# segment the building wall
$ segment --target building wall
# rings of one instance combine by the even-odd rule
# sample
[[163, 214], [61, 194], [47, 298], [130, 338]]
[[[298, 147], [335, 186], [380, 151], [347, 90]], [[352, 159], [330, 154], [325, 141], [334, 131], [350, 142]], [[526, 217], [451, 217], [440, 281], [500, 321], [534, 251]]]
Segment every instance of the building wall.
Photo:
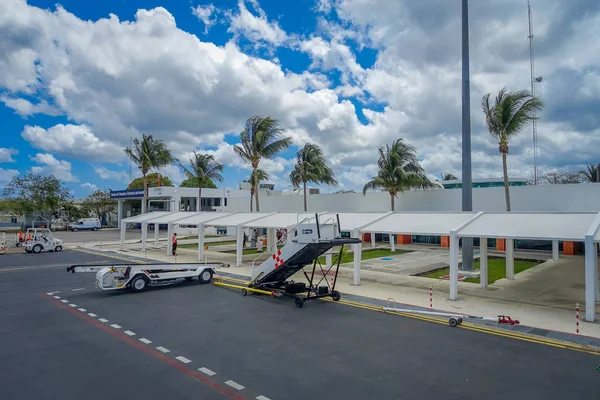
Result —
[[[588, 184], [514, 186], [510, 188], [512, 210], [529, 212], [536, 211], [600, 211], [600, 184]], [[375, 192], [364, 195], [360, 193], [308, 195], [308, 211], [371, 212], [390, 210], [390, 196], [386, 193]], [[460, 211], [462, 206], [462, 190], [440, 190], [412, 191], [399, 194], [395, 201], [395, 211]], [[473, 211], [506, 211], [504, 187], [473, 188]], [[303, 212], [303, 196], [260, 196], [260, 212]], [[249, 200], [229, 198], [227, 211], [249, 211]]]

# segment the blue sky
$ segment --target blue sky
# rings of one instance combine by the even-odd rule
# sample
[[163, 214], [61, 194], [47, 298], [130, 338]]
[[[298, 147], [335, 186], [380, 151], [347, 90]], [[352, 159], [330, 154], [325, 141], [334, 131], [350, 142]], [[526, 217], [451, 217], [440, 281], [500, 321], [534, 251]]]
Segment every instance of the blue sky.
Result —
[[[181, 1], [110, 0], [95, 2], [42, 0], [5, 0], [0, 6], [0, 75], [0, 126], [6, 139], [0, 146], [0, 186], [6, 184], [12, 176], [32, 171], [60, 176], [79, 198], [87, 196], [93, 188], [125, 188], [130, 170], [122, 150], [132, 136], [150, 133], [165, 141], [177, 157], [185, 162], [193, 150], [211, 152], [226, 166], [223, 187], [233, 188], [251, 172], [231, 151], [246, 118], [256, 114], [277, 117], [296, 145], [262, 165], [278, 188], [285, 190], [297, 147], [312, 141], [322, 146], [343, 188], [359, 189], [376, 171], [376, 148], [402, 136], [416, 147], [424, 167], [433, 178], [447, 171], [460, 176], [460, 9], [440, 0], [428, 0], [420, 3], [398, 0], [379, 0], [375, 7], [358, 0], [299, 0], [292, 2], [264, 0]], [[571, 3], [533, 1], [536, 35], [536, 71], [545, 78], [536, 90], [547, 104], [539, 124], [540, 170], [580, 169], [586, 164], [600, 162], [595, 151], [600, 143], [600, 64], [595, 51], [600, 9], [593, 1], [579, 0]], [[504, 4], [471, 4], [473, 177], [500, 177], [501, 167], [497, 146], [488, 136], [478, 107], [481, 96], [506, 86], [510, 89], [528, 89], [527, 12], [519, 0], [510, 0]], [[525, 130], [511, 145], [509, 168], [511, 176], [528, 177], [532, 170], [531, 130]], [[175, 165], [163, 171], [178, 184], [184, 177]], [[554, 47], [547, 44], [560, 36]]]

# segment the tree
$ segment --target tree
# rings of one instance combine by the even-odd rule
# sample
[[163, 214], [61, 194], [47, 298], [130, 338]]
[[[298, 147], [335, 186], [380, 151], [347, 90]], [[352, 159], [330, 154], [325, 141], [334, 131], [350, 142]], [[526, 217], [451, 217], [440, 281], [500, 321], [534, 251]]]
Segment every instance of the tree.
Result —
[[355, 193], [357, 192], [353, 189], [342, 189], [332, 193], [335, 194], [342, 194], [351, 193]]
[[318, 145], [307, 143], [304, 147], [297, 152], [297, 161], [295, 166], [290, 175], [290, 180], [295, 189], [303, 186], [304, 206], [304, 211], [307, 212], [307, 182], [318, 184], [323, 183], [333, 186], [338, 186], [338, 182], [334, 178], [335, 175], [333, 171], [327, 164], [321, 149]]
[[[189, 168], [180, 163], [180, 165], [184, 172], [188, 180], [194, 179], [198, 182], [202, 183], [207, 180], [223, 182], [223, 178], [221, 174], [224, 166], [216, 161], [214, 155], [208, 154], [196, 153], [194, 150], [193, 156], [189, 161]], [[198, 184], [198, 204], [197, 211], [201, 211], [201, 204], [202, 184]]]
[[557, 170], [555, 171], [550, 171], [540, 176], [540, 181], [549, 184], [573, 184], [582, 183], [583, 177], [580, 173], [572, 172], [564, 170]]
[[443, 172], [439, 175], [441, 176], [441, 180], [444, 181], [452, 180], [456, 180], [458, 179], [454, 174], [446, 172]]
[[[200, 184], [197, 178], [192, 178], [190, 179], [185, 179], [185, 180], [181, 182], [180, 187], [183, 187], [198, 188]], [[217, 188], [217, 187], [212, 180], [208, 179], [204, 179], [201, 184], [203, 188]]]
[[85, 199], [82, 204], [82, 208], [85, 210], [89, 210], [91, 214], [100, 220], [105, 215], [111, 213], [115, 211], [117, 206], [117, 201], [110, 198], [110, 190], [106, 189], [107, 190], [96, 190]]
[[250, 212], [254, 211], [253, 210], [253, 200], [254, 196], [257, 191], [256, 188], [260, 188], [260, 181], [268, 180], [269, 178], [268, 174], [264, 170], [260, 169], [256, 169], [255, 171], [251, 172], [249, 180], [250, 186]]
[[589, 182], [600, 182], [600, 180], [598, 180], [598, 174], [600, 174], [600, 170], [598, 169], [598, 165], [587, 165], [587, 170], [582, 170], [578, 173], [584, 178], [584, 181]]
[[[234, 150], [240, 158], [251, 165], [253, 171], [256, 171], [259, 167], [260, 162], [263, 158], [270, 159], [274, 158], [278, 153], [287, 149], [292, 143], [291, 138], [282, 136], [283, 130], [278, 121], [270, 117], [265, 117], [253, 116], [246, 121], [243, 131], [240, 133], [241, 145], [235, 145]], [[256, 202], [256, 211], [259, 211], [259, 191], [255, 190]], [[253, 175], [255, 186], [258, 189], [258, 174]]]
[[33, 211], [55, 211], [73, 199], [72, 193], [65, 185], [63, 181], [52, 175], [46, 176], [34, 173], [30, 173], [24, 176], [19, 175], [12, 178], [12, 179], [4, 189], [2, 196], [5, 200], [9, 200], [14, 213], [25, 214], [30, 213]]
[[414, 147], [404, 142], [403, 139], [398, 139], [390, 145], [381, 146], [378, 150], [379, 154], [378, 165], [379, 170], [377, 175], [364, 185], [363, 190], [363, 196], [369, 190], [385, 190], [390, 194], [391, 200], [391, 211], [395, 211], [395, 199], [398, 193], [415, 188], [426, 189], [441, 187], [429, 179], [424, 170], [420, 164]]
[[481, 105], [486, 121], [487, 127], [491, 136], [498, 140], [499, 144], [499, 151], [502, 156], [502, 161], [506, 203], [507, 211], [511, 211], [510, 196], [508, 181], [507, 156], [509, 149], [509, 142], [511, 138], [515, 136], [527, 125], [536, 118], [535, 113], [541, 111], [543, 107], [543, 102], [526, 91], [509, 92], [504, 88], [499, 91], [493, 106], [490, 102], [490, 93], [483, 96]]
[[148, 183], [147, 176], [150, 171], [154, 169], [158, 169], [169, 165], [176, 161], [162, 141], [154, 139], [152, 135], [147, 135], [143, 134], [141, 142], [138, 138], [133, 138], [133, 146], [125, 148], [125, 152], [130, 159], [134, 162], [142, 174], [143, 188], [144, 192], [142, 208], [144, 212], [146, 209], [148, 193]]
[[[147, 175], [147, 188], [156, 187], [172, 187], [174, 186], [172, 182], [168, 176], [162, 175], [158, 173], [151, 173]], [[136, 189], [144, 189], [144, 183], [143, 178], [136, 178], [131, 181], [127, 188], [127, 189], [131, 190]]]

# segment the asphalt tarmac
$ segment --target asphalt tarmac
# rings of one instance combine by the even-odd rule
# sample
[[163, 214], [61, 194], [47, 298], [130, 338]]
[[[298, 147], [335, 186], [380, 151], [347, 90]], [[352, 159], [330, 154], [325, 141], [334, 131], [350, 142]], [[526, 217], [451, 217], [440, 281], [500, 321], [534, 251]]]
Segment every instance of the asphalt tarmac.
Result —
[[10, 254], [0, 258], [0, 399], [91, 399], [249, 399], [270, 400], [321, 399], [578, 399], [597, 398], [600, 394], [600, 356], [407, 318], [388, 315], [332, 302], [310, 301], [300, 310], [291, 301], [260, 296], [242, 296], [236, 291], [191, 282], [152, 289], [142, 293], [104, 292], [94, 287], [95, 274], [70, 274], [64, 268], [70, 264], [119, 263], [124, 261], [74, 251], [60, 253], [30, 254]]

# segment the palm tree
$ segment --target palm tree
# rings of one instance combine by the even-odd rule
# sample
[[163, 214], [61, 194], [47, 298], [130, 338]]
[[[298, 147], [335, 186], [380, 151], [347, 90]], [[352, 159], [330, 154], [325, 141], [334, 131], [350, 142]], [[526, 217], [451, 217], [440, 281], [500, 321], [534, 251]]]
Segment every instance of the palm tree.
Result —
[[197, 180], [198, 184], [198, 202], [197, 211], [201, 211], [201, 197], [203, 184], [206, 180], [223, 182], [223, 178], [221, 174], [224, 166], [216, 161], [214, 155], [208, 154], [197, 153], [194, 151], [189, 164], [190, 168], [185, 167], [184, 165], [180, 164], [181, 168], [183, 169], [187, 179], [193, 180]]
[[[253, 116], [246, 121], [243, 131], [240, 133], [241, 145], [235, 145], [234, 150], [242, 160], [251, 164], [252, 170], [256, 171], [259, 167], [260, 162], [263, 158], [272, 159], [280, 152], [286, 150], [292, 143], [291, 138], [282, 136], [283, 130], [278, 121], [270, 117]], [[256, 203], [256, 210], [259, 211], [259, 191], [255, 189]], [[259, 176], [255, 172], [254, 177], [255, 188], [258, 188], [258, 180]]]
[[420, 164], [414, 147], [404, 142], [403, 139], [399, 139], [388, 145], [379, 147], [378, 174], [363, 186], [363, 196], [369, 190], [377, 189], [386, 191], [390, 194], [391, 200], [391, 210], [395, 211], [395, 198], [398, 193], [415, 188], [427, 189], [441, 186], [431, 181]]
[[335, 175], [333, 171], [327, 164], [321, 149], [318, 145], [309, 143], [297, 152], [297, 162], [294, 169], [290, 174], [290, 180], [295, 189], [303, 185], [304, 205], [304, 211], [307, 212], [307, 183], [310, 182], [317, 184], [322, 183], [333, 186], [337, 186], [338, 184], [334, 177]]
[[508, 145], [511, 138], [515, 136], [527, 125], [536, 118], [535, 114], [543, 109], [543, 104], [541, 100], [526, 91], [509, 92], [505, 88], [501, 89], [496, 98], [493, 107], [490, 103], [490, 93], [484, 95], [482, 99], [482, 108], [485, 115], [487, 125], [490, 135], [498, 140], [499, 144], [499, 151], [502, 155], [503, 172], [506, 203], [507, 211], [511, 211], [510, 196], [508, 183], [507, 156], [509, 149]]
[[[268, 180], [269, 178], [268, 174], [263, 170], [259, 168], [251, 173], [250, 176], [249, 180], [250, 184], [250, 212], [254, 211], [253, 210], [253, 199], [256, 192], [256, 188], [260, 186], [254, 186], [258, 183], [259, 185], [260, 181]], [[259, 178], [255, 181], [255, 175]]]
[[152, 135], [147, 135], [143, 134], [141, 141], [137, 138], [133, 139], [131, 148], [127, 146], [124, 150], [127, 155], [136, 165], [142, 174], [142, 179], [144, 184], [143, 211], [147, 210], [148, 182], [147, 176], [150, 171], [154, 169], [158, 169], [169, 165], [176, 161], [167, 148], [163, 141], [154, 139]]
[[454, 174], [447, 172], [443, 172], [439, 175], [441, 176], [441, 180], [444, 181], [452, 180], [456, 180], [458, 179]]
[[600, 180], [598, 180], [598, 175], [600, 172], [600, 164], [596, 165], [587, 165], [587, 171], [583, 170], [579, 172], [588, 182], [600, 182]]

